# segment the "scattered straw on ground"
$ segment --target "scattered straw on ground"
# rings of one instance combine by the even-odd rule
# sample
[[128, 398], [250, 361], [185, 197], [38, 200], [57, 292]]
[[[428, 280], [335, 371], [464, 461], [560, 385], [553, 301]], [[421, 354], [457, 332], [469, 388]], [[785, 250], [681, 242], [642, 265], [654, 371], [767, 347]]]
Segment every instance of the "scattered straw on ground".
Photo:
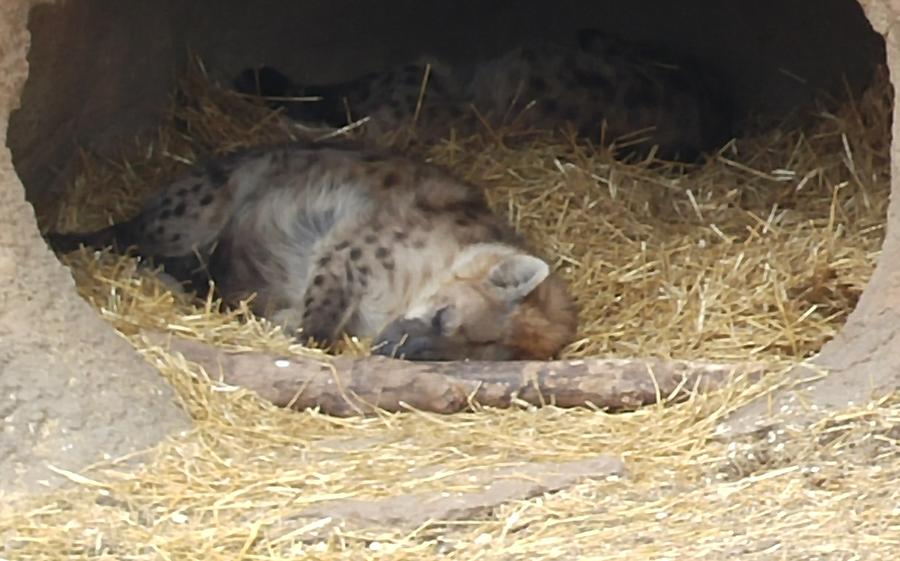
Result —
[[[147, 468], [137, 473], [106, 464], [85, 472], [75, 488], [0, 517], [0, 554], [10, 559], [280, 559], [310, 556], [317, 559], [566, 558], [582, 555], [597, 559], [894, 559], [899, 543], [894, 483], [900, 476], [895, 430], [900, 409], [888, 402], [842, 412], [803, 432], [732, 444], [715, 441], [715, 425], [724, 415], [765, 389], [738, 387], [668, 408], [654, 407], [618, 417], [582, 410], [485, 411], [445, 418], [413, 413], [347, 421], [279, 410], [241, 391], [219, 392], [186, 365], [136, 336], [139, 328], [161, 329], [226, 345], [306, 352], [267, 324], [209, 312], [165, 291], [155, 277], [136, 274], [133, 263], [87, 253], [70, 260], [80, 291], [156, 365], [173, 384], [198, 425], [192, 433], [162, 445]], [[458, 139], [415, 150], [488, 189], [490, 199], [569, 277], [582, 307], [581, 340], [568, 351], [569, 356], [648, 356], [729, 361], [766, 361], [785, 367], [812, 354], [838, 331], [872, 273], [881, 244], [888, 194], [891, 89], [884, 71], [863, 98], [835, 113], [811, 112], [802, 125], [738, 141], [716, 161], [679, 176], [674, 168], [624, 165], [561, 140], [534, 139], [513, 149], [496, 140]], [[512, 461], [565, 461], [601, 454], [621, 455], [630, 471], [629, 479], [587, 482], [553, 496], [507, 505], [476, 520], [428, 529], [420, 534], [342, 535], [327, 543], [304, 545], [289, 538], [266, 539], [272, 524], [310, 505], [344, 497], [375, 497], [442, 488], [441, 478], [419, 479], [411, 469], [439, 465], [449, 473]], [[208, 83], [196, 67], [183, 82], [183, 98], [152, 143], [129, 147], [116, 162], [84, 156], [84, 170], [59, 209], [42, 217], [48, 230], [90, 229], [130, 214], [150, 191], [192, 161], [242, 146], [288, 138], [292, 132], [272, 112]]]

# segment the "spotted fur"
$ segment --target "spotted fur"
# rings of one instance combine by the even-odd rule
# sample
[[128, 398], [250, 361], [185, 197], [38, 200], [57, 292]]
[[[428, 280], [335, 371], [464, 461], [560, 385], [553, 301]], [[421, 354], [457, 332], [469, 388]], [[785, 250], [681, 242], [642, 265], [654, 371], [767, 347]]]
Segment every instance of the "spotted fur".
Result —
[[307, 147], [294, 144], [250, 149], [196, 166], [151, 196], [134, 218], [89, 234], [48, 234], [49, 245], [63, 253], [79, 246], [106, 247], [150, 260], [200, 296], [206, 296], [210, 279], [228, 307], [252, 297], [250, 309], [306, 339], [329, 345], [343, 334], [375, 338], [377, 353], [417, 360], [481, 359], [488, 360], [551, 358], [574, 339], [578, 311], [563, 279], [531, 251], [508, 223], [490, 210], [482, 190], [458, 180], [437, 167], [385, 153], [341, 147]]
[[233, 81], [239, 92], [284, 97], [304, 96], [320, 98], [316, 101], [270, 101], [273, 107], [284, 106], [291, 119], [339, 128], [367, 116], [366, 130], [373, 135], [414, 127], [419, 138], [445, 137], [453, 127], [464, 134], [473, 132], [485, 122], [494, 127], [504, 123], [557, 131], [571, 125], [581, 138], [608, 145], [616, 139], [622, 157], [632, 153], [644, 156], [657, 144], [659, 158], [693, 161], [706, 152], [719, 148], [731, 138], [733, 123], [733, 102], [722, 80], [710, 69], [686, 56], [630, 46], [590, 28], [579, 31], [577, 46], [569, 47], [551, 43], [518, 47], [496, 58], [456, 69], [430, 57], [383, 72], [369, 73], [349, 81], [333, 85], [297, 85], [273, 68], [246, 69]]

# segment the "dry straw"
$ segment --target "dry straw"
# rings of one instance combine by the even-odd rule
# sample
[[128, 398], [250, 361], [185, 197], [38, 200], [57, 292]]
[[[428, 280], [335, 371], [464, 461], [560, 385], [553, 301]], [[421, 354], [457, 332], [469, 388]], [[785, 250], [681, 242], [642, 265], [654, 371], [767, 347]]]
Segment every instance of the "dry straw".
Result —
[[[278, 410], [241, 391], [216, 388], [190, 365], [141, 339], [141, 327], [238, 348], [261, 348], [311, 354], [265, 322], [212, 311], [169, 293], [153, 275], [137, 272], [134, 262], [86, 252], [67, 258], [82, 294], [171, 381], [198, 425], [192, 433], [160, 446], [149, 465], [138, 473], [107, 464], [82, 473], [75, 488], [0, 517], [0, 557], [20, 559], [287, 559], [310, 555], [313, 559], [562, 558], [584, 555], [596, 559], [894, 559], [900, 545], [892, 484], [900, 475], [893, 427], [898, 415], [888, 402], [842, 412], [802, 432], [731, 444], [715, 440], [715, 427], [725, 414], [767, 389], [741, 385], [670, 408], [653, 407], [619, 417], [583, 410], [491, 410], [443, 418], [418, 413], [349, 420]], [[885, 70], [863, 97], [833, 112], [813, 108], [795, 116], [795, 122], [733, 143], [714, 161], [684, 174], [675, 166], [626, 165], [558, 136], [496, 131], [409, 149], [417, 157], [428, 157], [487, 189], [491, 202], [570, 278], [582, 310], [580, 340], [566, 352], [569, 357], [652, 356], [721, 361], [763, 361], [784, 368], [816, 352], [843, 324], [873, 271], [882, 241], [888, 193], [891, 90]], [[191, 162], [243, 146], [282, 140], [299, 133], [276, 113], [217, 86], [195, 64], [181, 83], [181, 95], [152, 142], [127, 147], [120, 158], [103, 160], [85, 153], [82, 171], [58, 209], [41, 216], [48, 230], [91, 229], [130, 215], [146, 195]], [[338, 534], [329, 542], [309, 545], [273, 535], [279, 522], [308, 506], [348, 497], [375, 498], [411, 492], [450, 491], [439, 477], [422, 477], [415, 469], [438, 466], [448, 474], [515, 461], [566, 461], [601, 454], [621, 455], [630, 471], [629, 479], [586, 482], [556, 495], [506, 505], [476, 520], [457, 522], [416, 533]], [[365, 352], [350, 341], [346, 352]]]

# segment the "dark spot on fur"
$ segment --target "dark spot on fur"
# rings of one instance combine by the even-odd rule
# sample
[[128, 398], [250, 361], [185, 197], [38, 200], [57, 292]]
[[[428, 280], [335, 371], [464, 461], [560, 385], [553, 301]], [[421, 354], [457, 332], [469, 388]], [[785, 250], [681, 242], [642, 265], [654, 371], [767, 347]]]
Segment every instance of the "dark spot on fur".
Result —
[[331, 256], [329, 255], [325, 255], [319, 259], [317, 263], [319, 267], [323, 267], [327, 266], [330, 262], [331, 260]]
[[384, 178], [382, 183], [384, 188], [388, 189], [392, 188], [396, 186], [400, 183], [400, 178], [398, 173], [394, 172], [389, 172]]
[[199, 182], [196, 182], [191, 188], [192, 193], [197, 194], [201, 191], [203, 187], [203, 183]]
[[160, 204], [160, 208], [166, 207], [171, 205], [173, 201], [170, 197], [164, 197]]
[[304, 311], [303, 316], [304, 319], [308, 319], [312, 314], [312, 310], [308, 309]]
[[167, 210], [164, 210], [164, 211], [160, 213], [160, 219], [164, 220], [168, 220], [171, 216], [171, 211]]
[[179, 188], [177, 192], [178, 197], [183, 198], [187, 196], [188, 192], [189, 191], [185, 188]]
[[181, 234], [179, 233], [175, 233], [177, 234], [172, 235], [170, 239], [172, 243], [177, 243], [181, 238]]
[[186, 206], [184, 202], [180, 202], [173, 210], [173, 214], [178, 217], [180, 217], [184, 215], [186, 210]]
[[376, 249], [375, 255], [377, 259], [382, 260], [389, 256], [389, 252], [390, 253], [388, 249], [384, 247], [380, 247]]
[[351, 260], [355, 261], [359, 260], [362, 256], [362, 250], [359, 248], [352, 248], [349, 255]]
[[157, 227], [155, 231], [156, 234], [161, 235], [165, 233], [165, 229], [164, 226], [161, 225]]
[[423, 249], [425, 246], [425, 241], [421, 239], [417, 239], [412, 242], [412, 247], [416, 249]]
[[388, 271], [393, 271], [395, 267], [395, 263], [390, 260], [386, 260], [381, 263], [383, 268]]
[[212, 203], [214, 199], [214, 195], [210, 193], [204, 196], [200, 199], [199, 204], [202, 206], [206, 206]]
[[218, 187], [225, 185], [229, 179], [229, 174], [221, 164], [217, 162], [212, 162], [206, 165], [206, 170], [208, 175], [213, 184]]
[[320, 274], [314, 277], [313, 284], [316, 286], [321, 286], [324, 284], [325, 280], [324, 276]]
[[357, 271], [363, 278], [371, 273], [371, 269], [367, 266], [361, 266], [357, 268]]
[[369, 244], [373, 244], [377, 241], [377, 237], [373, 234], [368, 234], [364, 236], [364, 239], [365, 243]]
[[350, 246], [350, 242], [345, 240], [335, 246], [335, 251], [342, 251]]
[[400, 241], [407, 239], [408, 235], [408, 234], [402, 231], [394, 231], [393, 236], [395, 240]]
[[541, 111], [548, 114], [552, 114], [557, 112], [559, 108], [559, 104], [556, 100], [552, 99], [546, 99], [541, 102]]
[[314, 303], [314, 298], [310, 297], [309, 297], [305, 300], [304, 305], [304, 306], [308, 308], [309, 307]]
[[464, 215], [468, 220], [474, 221], [478, 219], [482, 213], [480, 208], [478, 208], [471, 206], [466, 206], [463, 210]]
[[331, 306], [332, 302], [331, 299], [326, 297], [322, 302], [321, 304], [323, 307], [327, 307]]
[[467, 227], [471, 225], [471, 223], [468, 219], [460, 217], [455, 220], [455, 223], [459, 226], [463, 227]]
[[365, 153], [360, 156], [361, 161], [371, 163], [377, 162], [382, 159], [379, 154], [373, 153]]
[[345, 263], [345, 277], [347, 281], [347, 282], [352, 283], [355, 277], [354, 272], [352, 268], [349, 263]]

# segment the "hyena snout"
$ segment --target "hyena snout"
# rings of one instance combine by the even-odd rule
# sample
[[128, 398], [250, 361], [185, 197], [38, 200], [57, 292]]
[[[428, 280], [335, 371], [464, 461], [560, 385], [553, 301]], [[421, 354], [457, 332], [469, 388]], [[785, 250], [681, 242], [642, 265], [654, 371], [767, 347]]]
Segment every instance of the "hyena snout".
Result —
[[373, 354], [410, 360], [451, 360], [445, 357], [438, 357], [438, 341], [442, 334], [440, 326], [422, 319], [405, 319], [401, 318], [389, 324], [373, 341]]
[[[497, 340], [480, 337], [474, 341], [458, 324], [459, 311], [452, 306], [445, 306], [424, 317], [400, 318], [389, 324], [373, 341], [373, 353], [378, 355], [414, 361], [497, 360], [507, 360], [511, 358], [509, 351]], [[498, 335], [501, 330], [499, 326], [494, 325], [488, 329]]]

